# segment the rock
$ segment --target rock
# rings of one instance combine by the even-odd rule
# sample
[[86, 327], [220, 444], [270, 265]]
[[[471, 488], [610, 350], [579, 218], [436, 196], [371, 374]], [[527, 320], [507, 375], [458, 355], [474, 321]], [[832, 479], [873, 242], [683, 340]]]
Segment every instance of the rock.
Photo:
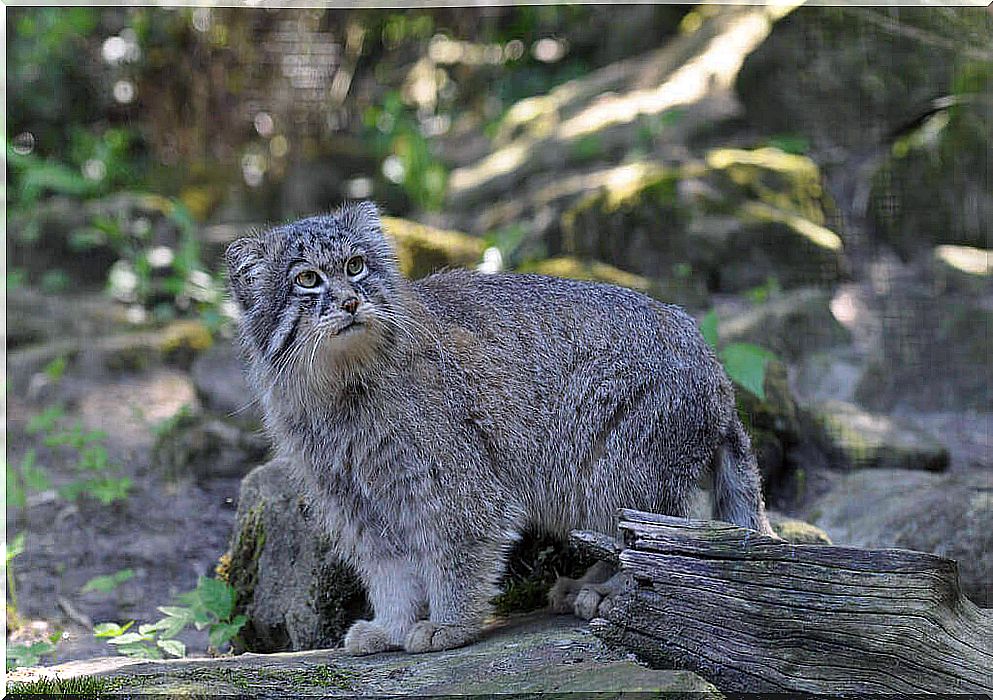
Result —
[[951, 93], [955, 68], [970, 59], [989, 61], [989, 47], [993, 41], [993, 18], [982, 8], [947, 8], [938, 12], [922, 7], [889, 8], [885, 13], [876, 8], [802, 6], [778, 20], [763, 43], [746, 58], [734, 84], [750, 123], [768, 134], [798, 134], [823, 147], [837, 146], [853, 150], [876, 148], [887, 136], [918, 116], [934, 97]]
[[932, 273], [935, 280], [936, 292], [941, 293], [950, 292], [968, 294], [981, 294], [993, 291], [993, 251], [966, 246], [950, 245], [939, 245], [932, 252]]
[[949, 466], [949, 452], [935, 437], [922, 430], [891, 416], [866, 412], [853, 404], [839, 401], [829, 401], [810, 407], [810, 414], [820, 431], [827, 452], [835, 456], [840, 464], [852, 469], [885, 468], [914, 469], [932, 471], [944, 471]]
[[612, 650], [569, 617], [524, 616], [497, 626], [479, 642], [462, 648], [428, 654], [387, 653], [364, 657], [348, 657], [339, 649], [272, 655], [249, 654], [216, 658], [191, 658], [158, 662], [117, 657], [65, 663], [54, 667], [20, 669], [8, 675], [8, 692], [157, 694], [230, 695], [274, 698], [305, 695], [363, 697], [381, 696], [410, 697], [494, 696], [508, 693], [530, 697], [549, 697], [570, 694], [610, 697], [646, 693], [661, 697], [691, 697], [707, 700], [723, 697], [715, 687], [691, 672], [676, 670], [654, 670], [627, 659], [624, 652]]
[[186, 320], [173, 322], [161, 328], [101, 336], [86, 336], [64, 339], [14, 350], [7, 357], [8, 376], [15, 391], [22, 392], [27, 390], [33, 377], [54, 361], [66, 361], [69, 368], [77, 365], [96, 376], [105, 373], [138, 372], [165, 364], [187, 369], [197, 355], [211, 346], [213, 339], [209, 329], [199, 321]]
[[255, 469], [242, 481], [235, 530], [220, 573], [237, 591], [237, 609], [249, 618], [240, 636], [248, 651], [269, 652], [336, 647], [352, 622], [369, 612], [363, 588], [352, 570], [337, 560], [332, 552], [329, 538], [318, 530], [307, 513], [302, 499], [292, 486], [281, 463], [276, 460]]
[[757, 344], [792, 362], [814, 352], [849, 343], [852, 339], [849, 331], [841, 325], [831, 312], [830, 305], [832, 294], [828, 289], [804, 288], [774, 294], [769, 301], [752, 307], [744, 312], [722, 320], [720, 325], [721, 339], [726, 342], [748, 342]]
[[[878, 234], [906, 257], [925, 252], [931, 243], [950, 243], [993, 248], [993, 191], [989, 174], [993, 165], [993, 104], [987, 97], [993, 93], [993, 59], [992, 55], [986, 62], [967, 65], [956, 79], [952, 95], [942, 98], [953, 105], [928, 118], [916, 129], [896, 141], [873, 179], [869, 202], [871, 220]], [[993, 22], [988, 22], [988, 45], [993, 45]]]
[[678, 170], [646, 165], [625, 178], [613, 180], [568, 208], [561, 216], [561, 250], [567, 254], [597, 259], [652, 278], [686, 278], [711, 291], [743, 291], [776, 280], [781, 287], [833, 284], [846, 275], [841, 238], [818, 222], [825, 220], [819, 199], [812, 195], [820, 190], [816, 167], [807, 159], [803, 166], [781, 163], [787, 155], [773, 149], [746, 151], [727, 149], [707, 155], [708, 164], [692, 164]]
[[829, 545], [833, 543], [830, 538], [822, 529], [804, 521], [771, 511], [768, 511], [768, 517], [774, 532], [780, 537], [792, 544], [822, 544]]
[[113, 372], [138, 371], [162, 364], [168, 364], [188, 369], [197, 355], [211, 347], [214, 341], [210, 330], [201, 320], [178, 320], [156, 329], [134, 333], [119, 334], [99, 339], [83, 348], [83, 354], [97, 361], [106, 369]]
[[993, 327], [993, 312], [985, 302], [951, 294], [936, 295], [931, 289], [904, 285], [879, 298], [879, 346], [869, 360], [855, 391], [856, 401], [872, 410], [889, 412], [898, 408], [926, 411], [947, 410], [969, 410], [988, 411], [993, 402], [993, 337], [988, 330]]
[[735, 387], [738, 411], [749, 433], [763, 479], [763, 487], [768, 497], [775, 491], [787, 464], [787, 454], [801, 439], [800, 413], [789, 385], [786, 366], [778, 360], [772, 360], [767, 364], [764, 385], [765, 398], [761, 399], [740, 387]]
[[815, 401], [836, 400], [854, 402], [855, 389], [862, 373], [862, 358], [850, 347], [840, 347], [835, 349], [810, 353], [802, 358], [796, 365], [795, 384], [799, 397], [805, 401]]
[[993, 513], [993, 494], [989, 469], [967, 470], [938, 474], [915, 470], [879, 469], [852, 472], [839, 479], [829, 492], [804, 509], [805, 518], [825, 530], [835, 544], [869, 548], [895, 547], [929, 552], [958, 561], [962, 587], [968, 597], [980, 606], [993, 606]]
[[7, 350], [14, 350], [29, 345], [76, 338], [109, 334], [120, 327], [128, 325], [125, 308], [100, 293], [66, 294], [46, 294], [29, 287], [8, 287], [6, 293], [7, 324], [6, 328]]
[[481, 240], [455, 231], [444, 230], [407, 220], [391, 217], [383, 217], [382, 222], [387, 233], [394, 239], [401, 270], [407, 278], [418, 278], [447, 267], [471, 267], [480, 261], [485, 246]]
[[[545, 171], [561, 177], [562, 170], [594, 160], [620, 162], [620, 157], [636, 148], [653, 147], [656, 139], [664, 144], [683, 144], [688, 137], [714, 121], [735, 116], [738, 108], [729, 90], [740, 60], [764, 39], [778, 10], [771, 8], [724, 8], [708, 14], [698, 14], [695, 31], [688, 31], [656, 50], [603, 68], [559, 86], [548, 93], [520, 101], [510, 108], [498, 132], [496, 149], [477, 163], [451, 172], [446, 208], [469, 212], [474, 208], [517, 193], [528, 178]], [[718, 60], [716, 46], [722, 46]]]
[[244, 476], [253, 466], [264, 460], [270, 448], [269, 439], [259, 430], [251, 430], [231, 421], [207, 415], [181, 412], [167, 427], [159, 431], [152, 454], [153, 463], [162, 473], [174, 479], [187, 475], [203, 480]]
[[211, 348], [197, 356], [191, 367], [191, 375], [199, 398], [205, 408], [209, 411], [249, 427], [259, 427], [261, 423], [261, 411], [248, 384], [240, 358], [234, 344], [230, 342], [217, 342]]
[[595, 260], [583, 260], [575, 257], [563, 256], [524, 263], [516, 271], [522, 273], [532, 273], [612, 284], [637, 290], [666, 302], [699, 307], [706, 298], [706, 290], [699, 288], [694, 288], [692, 280], [673, 279], [651, 279], [625, 271]]

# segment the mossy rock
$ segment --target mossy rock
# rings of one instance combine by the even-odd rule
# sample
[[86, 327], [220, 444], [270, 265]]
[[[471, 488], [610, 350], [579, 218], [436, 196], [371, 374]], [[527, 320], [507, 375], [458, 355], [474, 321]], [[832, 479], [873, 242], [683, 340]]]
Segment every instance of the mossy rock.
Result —
[[290, 483], [284, 464], [277, 460], [255, 469], [242, 481], [236, 525], [228, 551], [221, 563], [220, 574], [236, 589], [236, 610], [247, 615], [248, 621], [239, 635], [240, 644], [249, 651], [273, 652], [338, 646], [351, 622], [371, 612], [364, 591], [354, 572], [331, 553], [327, 536], [319, 532], [299, 495]]
[[940, 293], [950, 292], [968, 294], [981, 294], [993, 291], [993, 250], [957, 245], [939, 245], [932, 250], [932, 270], [936, 291]]
[[926, 120], [920, 127], [898, 140], [873, 180], [870, 198], [870, 212], [874, 226], [881, 236], [906, 257], [925, 252], [933, 243], [948, 243], [985, 248], [993, 248], [993, 125], [993, 61], [968, 65], [951, 99], [961, 101]]
[[927, 411], [970, 410], [988, 411], [993, 402], [993, 337], [988, 330], [993, 327], [993, 312], [984, 303], [965, 296], [935, 293], [933, 289], [921, 287], [898, 288], [880, 300], [880, 346], [867, 365], [855, 389], [855, 400], [871, 410], [888, 413], [898, 406]]
[[222, 417], [189, 412], [179, 414], [158, 432], [152, 454], [152, 462], [158, 471], [169, 478], [177, 479], [189, 476], [207, 481], [218, 478], [243, 476], [255, 465], [265, 458], [269, 450], [269, 442], [263, 433]]
[[917, 117], [935, 97], [952, 93], [957, 70], [974, 55], [986, 54], [993, 43], [993, 17], [981, 7], [894, 7], [886, 8], [801, 6], [776, 22], [766, 40], [745, 59], [734, 85], [752, 125], [768, 135], [799, 135], [822, 147], [837, 146], [857, 150], [872, 149], [885, 142], [889, 134]]
[[764, 381], [764, 399], [759, 397], [739, 387], [736, 392], [739, 413], [743, 418], [747, 428], [771, 431], [786, 444], [795, 443], [801, 433], [801, 416], [789, 384], [787, 366], [779, 360], [772, 360], [767, 363]]
[[382, 217], [385, 232], [395, 241], [396, 250], [402, 273], [409, 278], [416, 279], [448, 267], [471, 267], [479, 262], [485, 246], [481, 240], [456, 231], [445, 230], [395, 217]]
[[691, 306], [702, 306], [707, 298], [706, 291], [693, 283], [689, 276], [658, 280], [634, 274], [596, 260], [584, 260], [569, 256], [560, 256], [543, 260], [527, 262], [518, 267], [517, 272], [540, 274], [570, 279], [585, 280], [616, 285], [636, 290], [654, 297], [663, 301]]
[[92, 351], [100, 357], [104, 366], [109, 370], [117, 372], [143, 371], [161, 364], [168, 364], [188, 369], [197, 355], [209, 349], [214, 342], [212, 334], [203, 322], [191, 319], [172, 322], [162, 328], [134, 333], [126, 333], [99, 339], [93, 346]]
[[792, 212], [819, 226], [825, 223], [825, 203], [829, 201], [823, 188], [820, 170], [814, 161], [803, 155], [787, 153], [778, 148], [764, 147], [753, 149], [720, 148], [709, 151], [704, 157], [708, 169], [704, 175], [721, 197], [713, 203], [725, 212], [732, 212], [747, 201], [758, 201], [780, 210]]
[[846, 269], [841, 238], [821, 224], [825, 218], [818, 171], [812, 162], [771, 149], [748, 151], [729, 149], [711, 153], [712, 164], [696, 163], [677, 170], [647, 164], [616, 183], [584, 197], [564, 212], [560, 219], [562, 253], [582, 258], [599, 260], [646, 277], [671, 281], [672, 287], [689, 290], [697, 299], [703, 291], [736, 292], [759, 286], [773, 276], [785, 287], [832, 284], [845, 277]]
[[785, 360], [795, 361], [809, 354], [841, 345], [847, 345], [851, 340], [851, 334], [833, 315], [830, 308], [832, 294], [830, 290], [818, 288], [804, 288], [772, 294], [768, 300], [734, 316], [721, 321], [720, 327], [722, 342], [751, 342], [767, 348]]
[[[218, 575], [232, 585], [237, 593], [236, 610], [249, 618], [239, 637], [242, 648], [259, 653], [339, 646], [345, 632], [354, 620], [372, 616], [362, 585], [351, 567], [336, 559], [329, 536], [318, 530], [303, 499], [291, 483], [284, 463], [276, 460], [254, 469], [242, 482], [235, 529], [227, 551], [218, 564]], [[503, 615], [545, 608], [547, 593], [559, 574], [579, 578], [594, 561], [565, 542], [537, 533], [527, 533], [510, 554], [501, 594], [494, 601], [497, 612]]]
[[891, 416], [869, 413], [849, 403], [838, 401], [829, 401], [812, 407], [809, 411], [821, 432], [821, 439], [842, 464], [855, 469], [880, 468], [920, 469], [930, 471], [943, 471], [949, 467], [949, 454], [947, 449], [932, 435]]
[[790, 517], [777, 513], [769, 512], [769, 520], [774, 532], [783, 539], [792, 544], [814, 544], [831, 545], [832, 541], [826, 532], [820, 528], [802, 520]]

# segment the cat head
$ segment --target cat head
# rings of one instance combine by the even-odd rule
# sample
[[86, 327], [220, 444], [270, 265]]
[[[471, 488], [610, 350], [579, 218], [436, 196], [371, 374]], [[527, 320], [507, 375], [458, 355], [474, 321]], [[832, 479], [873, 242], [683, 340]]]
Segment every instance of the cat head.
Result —
[[237, 240], [228, 247], [226, 257], [231, 294], [241, 312], [240, 333], [251, 360], [265, 368], [281, 372], [313, 372], [326, 375], [369, 363], [397, 333], [403, 284], [393, 247], [384, 234], [376, 207], [368, 202], [347, 203], [333, 214], [311, 217]]

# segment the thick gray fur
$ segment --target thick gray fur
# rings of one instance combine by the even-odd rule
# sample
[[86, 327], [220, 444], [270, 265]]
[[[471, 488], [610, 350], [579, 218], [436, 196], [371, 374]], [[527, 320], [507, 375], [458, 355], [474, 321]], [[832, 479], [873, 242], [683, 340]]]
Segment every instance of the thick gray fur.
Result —
[[[732, 385], [692, 319], [680, 309], [624, 288], [541, 276], [448, 271], [412, 283], [403, 279], [373, 204], [346, 204], [336, 214], [309, 218], [235, 241], [226, 252], [232, 293], [241, 309], [240, 333], [249, 374], [263, 406], [267, 429], [343, 556], [355, 566], [370, 594], [375, 619], [356, 623], [345, 638], [346, 650], [361, 654], [401, 647], [415, 653], [463, 645], [477, 637], [511, 546], [528, 528], [566, 535], [573, 527], [612, 532], [618, 506], [684, 516], [701, 478], [714, 471], [716, 517], [769, 533], [758, 473], [747, 435], [736, 415]], [[301, 269], [320, 270], [326, 281], [317, 291], [301, 289], [293, 281]], [[344, 270], [347, 258], [364, 255], [368, 271], [363, 279], [349, 280]]]

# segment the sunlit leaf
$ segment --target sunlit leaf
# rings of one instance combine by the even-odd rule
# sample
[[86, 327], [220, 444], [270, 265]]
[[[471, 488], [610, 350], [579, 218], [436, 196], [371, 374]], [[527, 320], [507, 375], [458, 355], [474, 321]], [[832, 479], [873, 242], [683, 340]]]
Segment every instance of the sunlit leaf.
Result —
[[761, 347], [747, 343], [732, 343], [720, 350], [720, 357], [730, 378], [735, 382], [762, 400], [765, 398], [764, 385], [766, 367], [769, 360], [774, 358], [773, 353]]

